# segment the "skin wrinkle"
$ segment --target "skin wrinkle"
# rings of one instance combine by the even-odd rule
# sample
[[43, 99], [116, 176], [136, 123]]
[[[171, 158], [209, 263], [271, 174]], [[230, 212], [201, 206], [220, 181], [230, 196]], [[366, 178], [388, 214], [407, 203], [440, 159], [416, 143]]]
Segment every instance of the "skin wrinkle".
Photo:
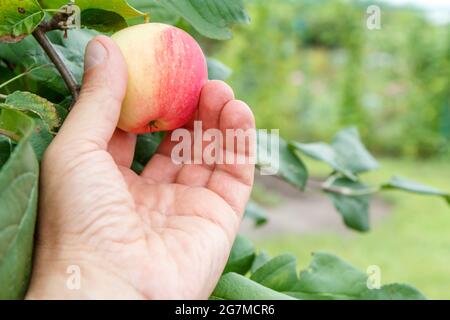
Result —
[[[103, 222], [102, 224], [98, 223], [97, 224], [91, 223], [86, 224], [78, 233], [81, 234], [85, 234], [85, 237], [88, 239], [99, 237], [104, 237], [105, 243], [112, 242], [117, 242], [121, 241], [124, 243], [132, 243], [141, 239], [138, 236], [134, 239], [130, 239], [124, 235], [119, 235], [118, 239], [113, 239], [117, 236], [112, 237], [107, 230], [116, 228], [116, 224], [120, 224], [117, 218], [122, 218], [124, 213], [130, 212], [129, 210], [125, 211], [114, 209], [115, 211], [105, 209], [95, 212], [97, 213], [95, 217], [93, 217], [92, 221], [98, 220], [104, 217], [108, 217], [108, 223]], [[133, 224], [129, 226], [133, 229], [138, 229], [137, 224]], [[110, 221], [113, 219], [114, 211], [118, 212], [118, 213], [115, 217], [116, 221]], [[98, 208], [93, 208], [94, 211]]]
[[[97, 153], [101, 156], [97, 161], [101, 159], [105, 162], [110, 161], [110, 156], [103, 158], [104, 154], [105, 155], [103, 150], [90, 149], [88, 146], [85, 150], [78, 150], [70, 151], [65, 148], [62, 149], [62, 153], [65, 155], [64, 164], [61, 168], [59, 167], [54, 167], [52, 163], [50, 168], [46, 167], [46, 169], [51, 170], [57, 171], [58, 169], [59, 174], [62, 174], [66, 176], [71, 174], [85, 164], [90, 161], [90, 159], [95, 157]], [[55, 156], [50, 154], [45, 158], [54, 158]], [[91, 143], [85, 143], [89, 146]], [[45, 163], [47, 163], [44, 158]], [[49, 151], [52, 152], [53, 150]]]
[[[171, 236], [173, 237], [174, 236], [169, 233], [167, 233], [167, 230], [174, 230], [180, 232], [187, 235], [189, 237], [194, 237], [194, 235], [175, 227], [168, 227], [165, 233], [166, 234], [161, 234], [161, 237], [166, 240], [165, 241], [163, 240], [166, 245], [167, 249], [171, 246], [167, 243], [167, 238]], [[199, 261], [202, 257], [202, 253], [206, 250], [195, 250], [195, 254], [196, 252], [198, 254], [197, 258]], [[224, 230], [216, 225], [213, 225], [219, 229], [219, 231], [223, 232]], [[179, 260], [179, 256], [178, 259], [174, 255], [173, 259], [175, 260]], [[228, 242], [228, 248], [231, 248], [231, 244]], [[215, 269], [211, 266], [212, 267], [208, 268], [206, 269], [209, 270]], [[228, 235], [224, 234], [227, 240], [228, 240]], [[175, 241], [176, 245], [178, 243], [179, 245], [180, 241]], [[178, 270], [178, 264], [176, 263], [175, 265]], [[202, 247], [207, 248], [207, 246], [202, 245]], [[206, 221], [204, 222], [211, 223], [211, 221], [210, 221]], [[187, 258], [191, 260], [192, 257]], [[186, 250], [182, 250], [183, 253]], [[197, 290], [194, 291], [198, 291], [198, 288]], [[195, 284], [194, 287], [195, 289]]]
[[[163, 243], [167, 249], [169, 249], [172, 247], [168, 245], [167, 240], [168, 242], [168, 237], [170, 237], [170, 232], [168, 236], [166, 231], [166, 235], [164, 235], [164, 232], [162, 232], [158, 234], [160, 236]], [[176, 271], [174, 274], [176, 275], [180, 274], [180, 267], [178, 263], [176, 262], [177, 260], [178, 259], [174, 256], [176, 255], [170, 255], [170, 257], [172, 261]], [[183, 234], [187, 234], [187, 235], [192, 237], [188, 232], [184, 231]], [[182, 230], [176, 229], [174, 229], [178, 232]], [[168, 228], [167, 230], [171, 229], [174, 230], [173, 228]], [[183, 252], [186, 249], [182, 248]], [[169, 250], [167, 251], [170, 252]]]
[[[235, 232], [236, 228], [234, 225], [230, 227], [226, 225], [219, 219], [216, 220], [208, 217], [206, 217], [202, 214], [195, 214], [197, 215], [193, 218], [196, 218], [211, 225], [211, 227], [218, 227], [225, 234], [228, 241], [229, 246], [230, 245], [234, 242], [234, 238], [231, 234]], [[180, 215], [184, 217], [190, 217], [187, 215]], [[223, 217], [225, 215], [219, 215], [219, 217]]]
[[[240, 218], [244, 215], [240, 213], [242, 210], [243, 209], [232, 204], [229, 204], [232, 209], [233, 213], [235, 214], [237, 218]], [[227, 200], [221, 197], [224, 201], [228, 201]], [[226, 173], [225, 171], [224, 173]]]
[[[235, 231], [238, 221], [232, 224], [232, 228], [223, 222], [221, 217], [229, 215], [227, 213], [221, 214], [214, 214], [213, 216], [205, 215], [201, 210], [200, 212], [198, 209], [193, 212], [189, 213], [189, 216], [193, 214], [197, 217], [210, 222], [215, 225], [219, 225], [223, 230], [227, 230], [226, 232], [228, 239], [232, 241], [232, 239], [230, 239], [230, 235]], [[160, 203], [168, 203], [172, 202], [175, 203], [174, 207], [176, 207], [183, 203], [185, 197], [189, 197], [191, 192], [203, 191], [202, 189], [196, 188], [183, 187], [183, 191], [182, 195], [177, 198], [172, 198], [174, 197], [167, 198], [167, 196], [170, 192], [163, 193], [164, 199], [158, 196], [157, 197], [160, 201]], [[165, 206], [160, 208], [155, 212], [158, 212], [161, 216], [166, 217], [175, 216], [181, 213], [176, 213], [174, 209]], [[145, 202], [139, 202], [135, 204], [138, 207], [144, 207], [148, 209], [153, 208], [153, 205]], [[224, 199], [216, 194], [211, 195], [215, 197], [224, 203], [226, 203]], [[152, 224], [153, 228], [156, 226]], [[181, 200], [182, 203], [178, 204]]]
[[[250, 193], [250, 187], [241, 183], [236, 177], [252, 176], [254, 166], [225, 166], [230, 175], [225, 175], [215, 167], [185, 165], [175, 167], [170, 158], [172, 145], [166, 139], [158, 150], [158, 161], [150, 161], [141, 177], [130, 170], [136, 139], [124, 137], [111, 121], [120, 113], [120, 104], [107, 106], [102, 104], [106, 92], [112, 95], [125, 89], [121, 74], [126, 72], [118, 48], [105, 36], [100, 40], [110, 54], [103, 65], [95, 67], [85, 79], [85, 86], [99, 78], [98, 73], [108, 73], [111, 81], [103, 83], [103, 90], [85, 90], [83, 104], [77, 103], [44, 157], [41, 184], [39, 219], [33, 274], [27, 298], [160, 298], [207, 299], [216, 285], [228, 258], [243, 212], [235, 212], [236, 207], [244, 207]], [[230, 112], [221, 112], [233, 94], [223, 82], [213, 81], [203, 88], [197, 115], [208, 127], [217, 128], [220, 123], [227, 123]], [[69, 263], [82, 267], [85, 286], [79, 291], [64, 290], [67, 278], [66, 270]], [[233, 103], [233, 109], [239, 117], [230, 120], [237, 128], [250, 126], [253, 120], [246, 107], [239, 103]], [[212, 172], [226, 178], [226, 189], [222, 182], [208, 177], [210, 186], [194, 187], [198, 178]], [[235, 190], [239, 190], [239, 199], [230, 201]], [[174, 176], [156, 175], [171, 169]], [[177, 185], [176, 175], [186, 183]], [[110, 74], [104, 69], [121, 71]], [[192, 130], [192, 122], [185, 127]]]
[[[223, 217], [229, 216], [226, 214], [228, 213], [220, 214], [215, 214], [211, 216], [209, 215], [205, 216], [204, 214], [200, 214], [196, 213], [196, 216], [207, 220], [213, 223], [214, 224], [219, 225], [224, 231], [230, 230], [232, 232], [234, 228], [230, 228], [230, 227], [226, 225], [223, 221]], [[218, 200], [224, 204], [226, 204], [226, 201], [221, 197], [216, 194], [211, 192], [211, 196], [216, 198]], [[204, 189], [194, 188], [198, 190], [202, 190]], [[219, 205], [217, 205], [217, 207], [222, 207]], [[209, 190], [206, 192], [210, 192]], [[234, 226], [234, 222], [232, 225]], [[228, 235], [229, 235], [228, 231], [227, 234]]]
[[[199, 164], [192, 165], [189, 167], [185, 165], [180, 169], [175, 179], [175, 182], [180, 182], [179, 176], [183, 173], [183, 170], [188, 170], [190, 171], [194, 169], [192, 168], [203, 167], [210, 171], [209, 178], [203, 186], [207, 185], [207, 183], [209, 180], [215, 169], [216, 165], [215, 163], [211, 164], [211, 165], [205, 163]], [[191, 150], [194, 150], [194, 143], [195, 145], [194, 139], [191, 139]], [[194, 134], [194, 130], [190, 129], [189, 131], [192, 138]], [[191, 158], [191, 160], [193, 163], [195, 156], [192, 151]], [[203, 154], [204, 148], [207, 146], [203, 146], [202, 151]], [[202, 143], [203, 145], [203, 140]], [[209, 142], [212, 143], [214, 142]]]
[[[206, 218], [201, 214], [197, 213], [197, 217], [202, 220], [212, 225], [212, 227], [217, 227], [222, 233], [223, 231], [227, 241], [227, 248], [231, 248], [234, 238], [232, 235], [234, 230], [232, 231], [225, 231], [230, 229], [219, 222], [219, 226], [217, 221]], [[175, 217], [167, 213], [160, 213], [161, 215], [166, 217], [164, 227], [167, 229], [172, 229], [187, 235], [190, 237], [192, 236], [189, 233], [178, 228], [170, 226], [170, 227], [167, 226], [170, 222], [171, 217]], [[167, 244], [167, 230], [160, 230], [156, 229], [157, 233], [162, 240], [166, 247], [170, 247]], [[150, 216], [154, 217], [154, 213]], [[149, 241], [148, 236], [147, 237], [147, 241]]]
[[[223, 105], [219, 112], [219, 119], [216, 126], [221, 127], [223, 133], [223, 131], [227, 128], [224, 128], [220, 126], [220, 119], [222, 119], [224, 111], [225, 110], [227, 105], [233, 100], [230, 100], [223, 104]], [[210, 177], [206, 185], [209, 185], [211, 178], [217, 167], [216, 163], [214, 163], [213, 166]], [[226, 144], [224, 144], [224, 149], [223, 151], [225, 152], [224, 155], [226, 154], [227, 150]]]
[[[185, 166], [179, 172], [176, 178], [175, 182], [181, 184], [186, 184], [195, 187], [205, 187], [212, 173], [211, 169], [204, 165], [191, 165], [189, 169]], [[196, 172], [196, 179], [191, 179], [193, 172]], [[206, 174], [207, 176], [205, 180]]]
[[[82, 268], [82, 274], [86, 274], [83, 271], [83, 265], [89, 265], [91, 270], [92, 268], [100, 270], [102, 274], [112, 274], [116, 278], [121, 280], [123, 284], [127, 284], [126, 278], [124, 277], [122, 272], [117, 271], [115, 268], [110, 268], [111, 265], [102, 263], [99, 259], [93, 258], [96, 255], [88, 255], [78, 256], [78, 254], [76, 258], [66, 258], [63, 256], [55, 257], [53, 254], [54, 250], [54, 246], [44, 246], [40, 248], [42, 248], [41, 253], [47, 249], [51, 248], [52, 255], [52, 259], [59, 265], [64, 266], [71, 265], [75, 260]], [[87, 281], [89, 284], [92, 280], [95, 285], [97, 279], [90, 279], [89, 274], [84, 276], [83, 282]], [[46, 273], [46, 270], [42, 271], [38, 264], [38, 266], [35, 266], [36, 272], [41, 273]], [[139, 291], [136, 286], [132, 286], [133, 290], [139, 295]], [[68, 248], [64, 246], [64, 251], [67, 255]], [[81, 250], [77, 249], [74, 249], [73, 252], [77, 253]], [[107, 261], [111, 261], [108, 258]]]
[[[229, 242], [228, 245], [231, 246], [231, 245], [230, 241], [231, 242], [229, 237], [229, 233], [227, 232], [226, 231], [227, 238]], [[213, 224], [213, 225], [217, 222], [213, 220], [214, 221], [206, 220], [207, 221]], [[224, 227], [220, 228], [223, 230], [226, 228]], [[200, 218], [204, 219], [203, 217]]]
[[[222, 169], [216, 169], [216, 164], [210, 165], [205, 164], [197, 165], [196, 166], [204, 167], [210, 171], [209, 178], [205, 185], [209, 185], [211, 178], [216, 170], [218, 170], [224, 174], [228, 175], [232, 178], [242, 179], [242, 177], [236, 176], [231, 176], [229, 172], [225, 171]], [[190, 169], [185, 164], [178, 172], [175, 178], [175, 182], [179, 182], [180, 176], [183, 172], [183, 170], [192, 170], [192, 166]], [[220, 110], [219, 120], [222, 116], [223, 112], [230, 101], [234, 101], [232, 100], [226, 102]], [[242, 209], [232, 206], [233, 211], [239, 216], [239, 211]], [[251, 186], [253, 184], [251, 183], [239, 181], [243, 184], [247, 186]], [[171, 158], [164, 154], [159, 154], [159, 155], [168, 158], [171, 162]], [[249, 157], [247, 155], [245, 158], [248, 163]], [[192, 136], [194, 131], [193, 130], [189, 130]], [[226, 200], [219, 195], [222, 200], [226, 202]], [[195, 159], [193, 153], [191, 160]], [[191, 148], [194, 144], [194, 141], [192, 141]], [[236, 123], [236, 120], [233, 120], [232, 123]], [[225, 146], [225, 152], [228, 152]], [[236, 102], [241, 103], [240, 100]]]
[[[118, 212], [120, 216], [125, 212], [131, 212], [135, 210], [129, 203], [127, 204], [120, 200], [116, 201], [113, 197], [113, 199], [99, 199], [98, 201], [94, 201], [94, 207], [91, 207], [91, 210], [97, 214], [94, 216], [90, 215], [91, 221], [94, 221], [100, 217], [109, 216], [115, 212]], [[75, 168], [80, 169], [81, 165], [84, 161], [84, 156], [88, 157], [91, 155], [86, 154], [73, 164], [69, 161], [65, 163], [68, 167], [67, 171], [63, 171], [63, 176], [70, 176]], [[88, 222], [78, 233], [81, 234], [86, 233], [88, 236], [88, 238], [100, 233], [98, 230], [89, 231], [92, 224]], [[116, 186], [107, 183], [103, 186], [101, 185], [97, 186], [106, 190], [111, 189], [113, 194], [114, 192], [113, 190], [117, 188]], [[100, 229], [103, 228], [108, 228], [108, 225], [101, 225], [97, 227]], [[104, 203], [109, 203], [108, 207], [104, 209]], [[78, 201], [75, 197], [73, 201]], [[125, 241], [129, 241], [124, 238], [123, 239]], [[111, 210], [112, 207], [115, 210]], [[109, 239], [110, 241], [113, 239]]]
[[[210, 165], [205, 163], [203, 163], [201, 164], [194, 165], [194, 167], [199, 167], [197, 166], [203, 167], [210, 171], [209, 176], [209, 178], [205, 181], [207, 182], [201, 186], [207, 186], [213, 174], [216, 167], [216, 164], [214, 163]], [[178, 172], [175, 178], [175, 182], [180, 182], [180, 175], [183, 174], [183, 170], [190, 170], [190, 172], [193, 168], [191, 167], [187, 167], [185, 164]], [[191, 150], [194, 150], [194, 143], [195, 145], [194, 139], [192, 139], [191, 144]], [[194, 134], [194, 131], [195, 130], [191, 129], [189, 131], [191, 135], [191, 138]], [[191, 156], [191, 160], [193, 163], [195, 155], [192, 152]], [[222, 112], [226, 104], [225, 103], [223, 108], [221, 108], [220, 114], [222, 114]], [[206, 146], [203, 146], [202, 151], [203, 152]], [[214, 142], [212, 140], [208, 145]], [[166, 155], [162, 155], [164, 156], [168, 158], [170, 158]]]
[[[141, 177], [145, 179], [145, 180], [149, 179], [156, 183], [173, 183], [179, 170], [181, 169], [182, 165], [175, 165], [168, 156], [161, 153], [156, 153], [145, 167]], [[157, 170], [154, 169], [157, 168]], [[164, 175], [161, 174], [164, 173]]]
[[[157, 246], [159, 246], [157, 242], [155, 245], [155, 237], [159, 240], [159, 244], [162, 246], [168, 248], [165, 244], [161, 234], [153, 232], [151, 232], [146, 234], [146, 247], [150, 249], [151, 248]], [[169, 251], [161, 249], [160, 251], [165, 251], [165, 257], [170, 259], [173, 262], [166, 265], [168, 266], [172, 266], [176, 268], [178, 271], [178, 266], [173, 256], [172, 256], [168, 254]], [[161, 299], [161, 292], [159, 292], [159, 296], [155, 296], [151, 294], [145, 292], [145, 289], [142, 289], [142, 291], [148, 300], [149, 299]], [[138, 287], [142, 285], [143, 281], [137, 281], [137, 285]], [[179, 274], [176, 272], [171, 272], [171, 274], [175, 275], [175, 276]], [[144, 278], [145, 278], [146, 274], [142, 275], [140, 276]], [[151, 234], [153, 237], [151, 240], [149, 237]], [[173, 277], [172, 276], [171, 281], [173, 281]]]

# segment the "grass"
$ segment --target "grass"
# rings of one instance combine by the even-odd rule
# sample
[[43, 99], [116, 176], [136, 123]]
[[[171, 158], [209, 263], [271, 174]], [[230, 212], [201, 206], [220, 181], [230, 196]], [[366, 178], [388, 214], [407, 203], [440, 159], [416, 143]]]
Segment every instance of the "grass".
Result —
[[[259, 248], [263, 248], [272, 255], [289, 252], [298, 257], [300, 267], [304, 268], [309, 264], [311, 251], [324, 251], [333, 253], [350, 262], [362, 270], [366, 270], [369, 265], [377, 265], [381, 268], [382, 276], [382, 283], [390, 283], [395, 282], [411, 284], [420, 290], [430, 299], [450, 299], [450, 208], [443, 199], [439, 198], [422, 196], [395, 191], [383, 193], [382, 197], [392, 205], [392, 211], [383, 221], [374, 226], [371, 232], [364, 234], [353, 233], [349, 234], [326, 233], [301, 235], [286, 235], [261, 240], [256, 243]], [[388, 180], [394, 174], [412, 179], [446, 190], [450, 190], [450, 163], [442, 161], [423, 161], [383, 159], [381, 170], [367, 175], [367, 182], [378, 183]], [[324, 173], [325, 167], [314, 163], [307, 163], [313, 174]]]

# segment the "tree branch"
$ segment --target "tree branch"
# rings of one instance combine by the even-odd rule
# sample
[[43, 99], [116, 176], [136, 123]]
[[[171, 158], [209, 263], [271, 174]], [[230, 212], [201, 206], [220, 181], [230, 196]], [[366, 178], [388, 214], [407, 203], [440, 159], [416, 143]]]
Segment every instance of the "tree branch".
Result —
[[48, 30], [47, 27], [37, 27], [33, 33], [34, 38], [35, 38], [46, 53], [49, 58], [54, 64], [61, 75], [73, 98], [74, 102], [78, 99], [79, 93], [79, 88], [77, 83], [73, 75], [68, 69], [46, 35], [45, 34], [45, 30]]
[[6, 100], [7, 96], [3, 94], [0, 94], [0, 99], [2, 100]]
[[67, 22], [71, 15], [67, 13], [63, 12], [59, 12], [55, 13], [50, 21], [43, 21], [39, 26], [40, 29], [45, 33], [54, 30], [67, 30], [66, 22]]
[[[306, 187], [313, 190], [318, 191], [333, 193], [345, 196], [359, 196], [370, 195], [378, 192], [382, 189], [379, 187], [368, 187], [364, 189], [359, 190], [341, 186], [333, 186], [334, 181], [339, 177], [334, 175], [325, 180], [319, 180], [311, 178], [308, 179]], [[297, 188], [297, 186], [289, 182], [285, 179], [279, 175], [275, 175], [274, 177]]]
[[327, 182], [329, 181], [321, 181], [312, 179], [308, 179], [308, 187], [321, 191], [333, 193], [345, 196], [359, 196], [370, 195], [380, 191], [380, 187], [368, 187], [364, 189], [359, 190], [341, 186], [334, 186]]

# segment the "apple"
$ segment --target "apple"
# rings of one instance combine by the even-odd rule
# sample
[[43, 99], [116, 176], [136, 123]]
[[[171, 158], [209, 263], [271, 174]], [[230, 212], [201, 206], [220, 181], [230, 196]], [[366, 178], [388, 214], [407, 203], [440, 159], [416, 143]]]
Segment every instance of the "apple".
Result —
[[129, 78], [126, 95], [123, 103], [118, 128], [130, 133], [141, 134], [152, 132], [173, 130], [181, 127], [189, 121], [197, 109], [201, 91], [208, 78], [207, 63], [204, 55], [198, 43], [187, 33], [180, 29], [169, 25], [158, 23], [148, 23], [134, 26], [124, 29], [114, 34], [112, 38], [121, 50], [128, 67]]

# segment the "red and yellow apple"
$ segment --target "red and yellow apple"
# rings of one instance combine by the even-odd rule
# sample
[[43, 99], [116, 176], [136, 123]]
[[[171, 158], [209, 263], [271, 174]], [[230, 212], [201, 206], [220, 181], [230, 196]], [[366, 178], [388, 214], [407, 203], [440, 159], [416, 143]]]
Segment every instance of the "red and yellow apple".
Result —
[[173, 130], [186, 124], [192, 117], [198, 106], [201, 91], [208, 78], [206, 59], [198, 43], [185, 31], [169, 25], [157, 23], [148, 23], [130, 27], [122, 30], [113, 35], [112, 38], [121, 50], [127, 64], [129, 77], [126, 95], [123, 103], [118, 127], [127, 132], [139, 134], [152, 132]]

